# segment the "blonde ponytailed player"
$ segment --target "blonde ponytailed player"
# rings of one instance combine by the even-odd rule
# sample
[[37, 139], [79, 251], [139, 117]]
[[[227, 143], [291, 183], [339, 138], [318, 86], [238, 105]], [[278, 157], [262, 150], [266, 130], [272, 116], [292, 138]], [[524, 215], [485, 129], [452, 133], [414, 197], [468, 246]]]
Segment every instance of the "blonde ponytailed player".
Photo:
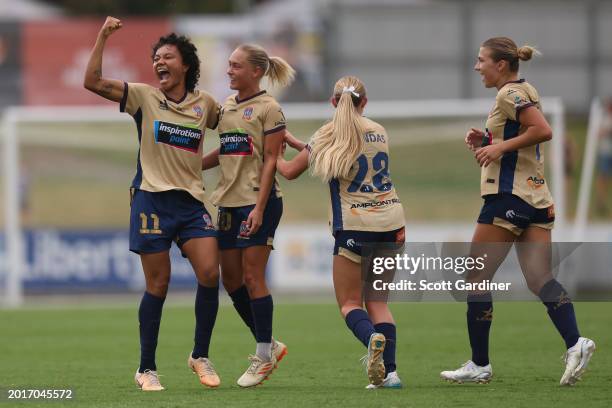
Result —
[[333, 280], [338, 305], [347, 325], [368, 350], [367, 361], [367, 370], [370, 383], [367, 388], [401, 388], [401, 382], [396, 371], [395, 356], [396, 330], [393, 317], [385, 301], [365, 301], [365, 310], [362, 290], [361, 267], [361, 243], [376, 242], [404, 243], [404, 212], [389, 176], [388, 135], [381, 125], [362, 116], [367, 100], [364, 84], [357, 77], [347, 76], [342, 78], [335, 84], [331, 101], [336, 110], [332, 120], [317, 131], [307, 146], [287, 133], [286, 142], [301, 152], [289, 163], [280, 156], [277, 162], [278, 171], [288, 179], [294, 179], [310, 167], [313, 174], [329, 184], [331, 200], [330, 223], [335, 240], [333, 267]]
[[[538, 93], [533, 86], [518, 77], [519, 60], [528, 61], [537, 51], [528, 45], [518, 48], [510, 38], [498, 37], [486, 40], [480, 48], [475, 69], [481, 75], [485, 87], [497, 89], [496, 101], [487, 119], [485, 131], [472, 128], [467, 134], [465, 141], [481, 167], [481, 192], [484, 202], [472, 241], [472, 250], [477, 257], [484, 253], [488, 255], [486, 266], [481, 272], [472, 271], [468, 276], [469, 282], [480, 282], [491, 279], [515, 241], [522, 270], [530, 290], [542, 300], [552, 321], [564, 340], [567, 350], [565, 357], [566, 369], [560, 381], [560, 385], [573, 385], [580, 379], [595, 349], [595, 342], [580, 336], [572, 303], [566, 291], [551, 273], [551, 231], [554, 221], [553, 201], [544, 177], [544, 155], [542, 143], [551, 139], [552, 131], [541, 111]], [[468, 296], [467, 324], [473, 357], [459, 369], [440, 373], [443, 379], [454, 382], [489, 382], [492, 377], [492, 368], [489, 362], [488, 342], [493, 313], [491, 293], [473, 291]]]
[[230, 296], [237, 311], [256, 339], [257, 345], [256, 354], [249, 357], [250, 364], [246, 372], [237, 380], [240, 387], [250, 387], [259, 384], [268, 377], [287, 352], [286, 345], [272, 339], [273, 301], [265, 281], [265, 269], [272, 247], [274, 235], [282, 214], [282, 203], [281, 194], [276, 177], [276, 161], [285, 133], [285, 118], [281, 108], [274, 98], [259, 87], [262, 78], [267, 77], [272, 84], [287, 86], [293, 81], [294, 71], [282, 58], [269, 56], [264, 49], [256, 45], [245, 44], [240, 46], [231, 54], [227, 71], [230, 81], [230, 88], [238, 92], [225, 100], [218, 129], [221, 147], [203, 157], [202, 166], [204, 170], [220, 165], [220, 179], [211, 199], [219, 207], [218, 224], [223, 284]]

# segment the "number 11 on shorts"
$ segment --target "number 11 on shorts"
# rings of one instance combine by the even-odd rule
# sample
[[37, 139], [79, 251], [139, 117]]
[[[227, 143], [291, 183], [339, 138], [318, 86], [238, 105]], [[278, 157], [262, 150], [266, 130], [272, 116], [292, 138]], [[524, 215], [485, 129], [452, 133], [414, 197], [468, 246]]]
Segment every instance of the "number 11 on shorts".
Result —
[[160, 228], [160, 224], [158, 215], [153, 213], [150, 214], [150, 218], [152, 219], [152, 228], [148, 229], [148, 224], [149, 224], [147, 215], [144, 213], [140, 213], [141, 223], [141, 227], [139, 231], [142, 234], [162, 234], [162, 230]]

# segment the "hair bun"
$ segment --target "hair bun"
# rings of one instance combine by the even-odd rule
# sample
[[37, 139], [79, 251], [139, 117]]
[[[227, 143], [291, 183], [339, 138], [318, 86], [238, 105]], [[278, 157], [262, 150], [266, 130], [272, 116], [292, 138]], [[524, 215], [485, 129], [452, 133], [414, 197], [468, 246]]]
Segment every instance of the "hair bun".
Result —
[[533, 47], [526, 45], [519, 47], [517, 51], [518, 57], [519, 59], [523, 61], [527, 61], [531, 59], [534, 55], [539, 55], [539, 52]]

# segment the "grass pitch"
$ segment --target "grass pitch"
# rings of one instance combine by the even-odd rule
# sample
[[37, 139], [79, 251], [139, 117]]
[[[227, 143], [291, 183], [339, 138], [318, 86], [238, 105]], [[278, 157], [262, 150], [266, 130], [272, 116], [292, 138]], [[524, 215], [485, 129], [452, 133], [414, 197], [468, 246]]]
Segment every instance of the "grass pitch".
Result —
[[[191, 307], [169, 305], [164, 309], [158, 351], [157, 364], [166, 392], [145, 394], [134, 385], [133, 374], [138, 365], [137, 294], [133, 302], [129, 307], [88, 307], [76, 309], [36, 309], [0, 312], [0, 387], [3, 393], [0, 406], [136, 407], [233, 406], [256, 407], [309, 407], [332, 406], [357, 407], [446, 407], [455, 406], [490, 407], [543, 406], [608, 407], [612, 384], [611, 367], [612, 328], [609, 315], [612, 310], [610, 303], [580, 303], [576, 306], [581, 332], [596, 341], [598, 348], [583, 381], [571, 388], [562, 388], [558, 384], [564, 366], [559, 358], [564, 352], [563, 344], [540, 303], [497, 303], [491, 338], [491, 355], [495, 379], [488, 385], [455, 385], [442, 382], [438, 376], [440, 370], [455, 368], [470, 357], [465, 323], [465, 304], [400, 303], [392, 306], [398, 325], [398, 371], [405, 386], [400, 390], [364, 390], [367, 380], [359, 359], [366, 351], [349, 332], [333, 304], [276, 304], [275, 309], [275, 335], [289, 346], [289, 353], [265, 385], [252, 389], [241, 389], [234, 383], [248, 365], [246, 356], [254, 351], [253, 340], [231, 306], [221, 306], [211, 348], [211, 357], [222, 379], [222, 386], [216, 390], [204, 389], [186, 366], [187, 357], [192, 345], [193, 313]], [[74, 388], [74, 399], [70, 401], [6, 401], [6, 390], [13, 388]]]

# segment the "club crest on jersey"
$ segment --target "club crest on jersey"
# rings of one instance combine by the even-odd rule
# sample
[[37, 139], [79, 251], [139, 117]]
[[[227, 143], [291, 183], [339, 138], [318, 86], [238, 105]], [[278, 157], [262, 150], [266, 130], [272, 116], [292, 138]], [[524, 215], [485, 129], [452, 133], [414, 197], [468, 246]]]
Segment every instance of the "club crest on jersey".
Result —
[[212, 222], [211, 218], [209, 214], [204, 214], [203, 217], [204, 225], [205, 223], [204, 228], [205, 230], [209, 230], [214, 229], [214, 226]]
[[243, 112], [243, 114], [242, 118], [245, 120], [251, 120], [254, 110], [254, 108], [252, 107], [246, 107]]
[[220, 155], [251, 156], [253, 153], [253, 144], [252, 137], [243, 129], [236, 129], [219, 134], [220, 142]]
[[202, 130], [193, 125], [182, 125], [156, 120], [154, 123], [154, 132], [155, 142], [167, 145], [176, 148], [194, 153], [198, 152], [200, 143], [203, 135]]
[[529, 101], [519, 95], [515, 95], [514, 98], [514, 104], [515, 108], [518, 108], [523, 106], [529, 103]]
[[203, 110], [201, 106], [199, 105], [195, 105], [194, 107], [193, 105], [193, 110], [197, 117], [200, 118], [203, 116]]

